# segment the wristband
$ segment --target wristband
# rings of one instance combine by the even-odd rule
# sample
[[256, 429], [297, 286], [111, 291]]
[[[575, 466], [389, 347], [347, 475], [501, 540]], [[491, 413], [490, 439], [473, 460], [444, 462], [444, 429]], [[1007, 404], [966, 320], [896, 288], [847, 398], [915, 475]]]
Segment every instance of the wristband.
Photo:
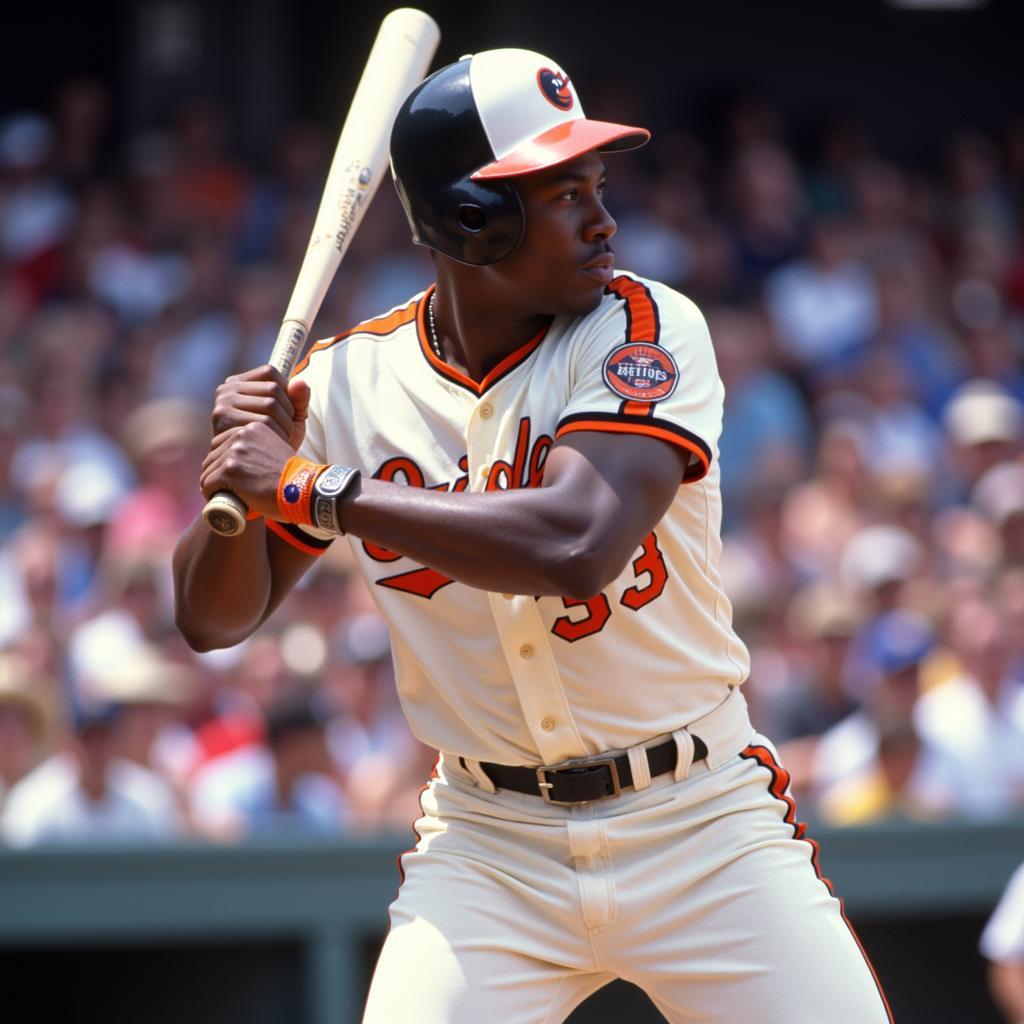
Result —
[[286, 463], [279, 479], [277, 490], [277, 507], [281, 521], [293, 524], [313, 526], [311, 499], [315, 480], [328, 466], [315, 464], [298, 456], [293, 456]]
[[340, 525], [338, 513], [338, 504], [345, 495], [360, 479], [361, 475], [358, 469], [331, 465], [326, 467], [319, 473], [314, 482], [311, 501], [313, 525], [334, 534], [343, 536], [345, 532]]

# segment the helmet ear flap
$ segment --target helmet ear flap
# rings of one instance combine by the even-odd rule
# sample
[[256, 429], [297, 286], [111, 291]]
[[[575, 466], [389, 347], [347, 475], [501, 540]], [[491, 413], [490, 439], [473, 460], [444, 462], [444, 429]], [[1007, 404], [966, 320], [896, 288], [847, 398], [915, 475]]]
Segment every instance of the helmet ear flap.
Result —
[[393, 178], [416, 241], [464, 263], [481, 266], [497, 262], [511, 253], [523, 239], [525, 211], [517, 188], [508, 180], [473, 181], [472, 174], [495, 159], [476, 105], [469, 76], [470, 57], [434, 73], [408, 97], [396, 117], [391, 136], [391, 162]]

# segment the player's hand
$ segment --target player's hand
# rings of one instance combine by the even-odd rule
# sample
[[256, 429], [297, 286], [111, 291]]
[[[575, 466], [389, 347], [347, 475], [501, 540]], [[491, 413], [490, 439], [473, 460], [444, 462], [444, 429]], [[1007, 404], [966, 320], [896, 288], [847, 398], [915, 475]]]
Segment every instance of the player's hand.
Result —
[[218, 444], [220, 436], [248, 424], [258, 423], [270, 428], [296, 451], [304, 438], [309, 399], [309, 387], [305, 382], [286, 379], [276, 368], [265, 365], [228, 378], [217, 390], [212, 416], [213, 435], [212, 448]]
[[270, 424], [258, 421], [252, 421], [226, 430], [215, 436], [210, 451], [204, 460], [200, 475], [200, 488], [207, 499], [219, 491], [230, 491], [245, 502], [249, 510], [274, 519], [279, 518], [276, 496], [278, 483], [286, 462], [295, 453], [289, 442], [283, 438], [281, 430]]

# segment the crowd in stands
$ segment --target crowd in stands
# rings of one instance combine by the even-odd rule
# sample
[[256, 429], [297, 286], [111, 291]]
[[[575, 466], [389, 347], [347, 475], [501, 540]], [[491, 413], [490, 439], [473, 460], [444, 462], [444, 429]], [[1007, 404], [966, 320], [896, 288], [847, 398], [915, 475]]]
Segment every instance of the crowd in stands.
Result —
[[[720, 466], [725, 509], [722, 572], [753, 667], [745, 689], [756, 725], [779, 743], [803, 816], [843, 826], [899, 817], [987, 819], [1024, 810], [1024, 120], [992, 133], [956, 129], [922, 167], [887, 160], [864, 126], [836, 120], [798, 149], [778, 111], [763, 98], [735, 103], [710, 139], [663, 129], [645, 152], [608, 158], [618, 265], [674, 286], [698, 302], [710, 325], [727, 394]], [[201, 508], [197, 473], [208, 443], [212, 392], [226, 375], [266, 361], [310, 230], [330, 153], [329, 134], [308, 123], [288, 126], [260, 167], [233, 157], [225, 112], [208, 99], [184, 103], [167, 125], [126, 139], [114, 137], [111, 95], [95, 80], [66, 81], [49, 110], [12, 112], [0, 121], [0, 843], [67, 841], [407, 829], [435, 756], [408, 733], [395, 693], [386, 631], [343, 543], [337, 543], [261, 630], [238, 648], [195, 655], [174, 630], [168, 563], [179, 533]], [[319, 336], [333, 334], [405, 300], [432, 280], [429, 256], [411, 244], [400, 207], [386, 184], [369, 212], [317, 322]]]

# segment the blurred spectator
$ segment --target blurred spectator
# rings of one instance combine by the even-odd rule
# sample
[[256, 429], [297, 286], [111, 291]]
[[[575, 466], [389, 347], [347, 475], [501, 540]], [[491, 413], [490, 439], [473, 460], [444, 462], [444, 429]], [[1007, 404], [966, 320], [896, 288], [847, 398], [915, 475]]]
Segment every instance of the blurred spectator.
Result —
[[813, 475], [806, 481], [795, 486], [787, 494], [782, 512], [787, 548], [794, 563], [807, 578], [829, 577], [837, 574], [839, 554], [860, 528], [867, 525], [872, 515], [869, 489], [864, 485], [868, 475], [868, 443], [866, 431], [852, 418], [838, 417], [826, 423], [820, 436]]
[[196, 402], [171, 398], [147, 402], [136, 409], [124, 424], [123, 433], [125, 448], [131, 455], [137, 469], [139, 485], [128, 494], [118, 508], [110, 525], [108, 543], [111, 553], [134, 553], [149, 552], [151, 556], [168, 558], [182, 529], [201, 511], [203, 502], [197, 486], [198, 474], [210, 437], [209, 412]]
[[66, 187], [51, 171], [55, 140], [52, 124], [45, 118], [30, 111], [7, 116], [0, 124], [0, 256], [6, 262], [19, 268], [37, 298], [50, 295], [55, 289], [58, 268], [56, 258], [57, 250], [69, 231], [75, 215], [74, 203]]
[[737, 153], [728, 172], [728, 197], [732, 219], [732, 232], [736, 247], [739, 270], [749, 292], [755, 291], [770, 273], [798, 255], [803, 227], [804, 204], [796, 165], [789, 153], [777, 143], [761, 139], [748, 141]]
[[997, 529], [1002, 545], [1002, 556], [1005, 564], [1013, 566], [1024, 566], [1024, 462], [999, 464], [986, 471], [977, 482], [971, 496], [971, 503]]
[[1024, 1019], [1024, 863], [1012, 875], [999, 902], [987, 923], [980, 940], [980, 951], [989, 962], [988, 982], [992, 996], [1008, 1024], [1017, 1024]]
[[936, 686], [923, 695], [916, 713], [920, 733], [935, 747], [945, 786], [956, 793], [956, 813], [971, 817], [990, 817], [1024, 808], [1024, 680], [1014, 675], [1009, 625], [1002, 611], [987, 600], [968, 599], [953, 607], [948, 628], [948, 643], [960, 666], [956, 678]]
[[775, 271], [765, 285], [766, 304], [783, 350], [813, 381], [828, 380], [849, 372], [876, 330], [878, 321], [878, 302], [873, 277], [854, 257], [850, 224], [846, 219], [822, 218], [812, 228], [808, 256], [789, 263]]
[[965, 496], [985, 472], [1000, 463], [1012, 461], [1024, 452], [1024, 405], [1015, 398], [998, 381], [972, 380], [965, 384], [954, 394], [943, 413], [945, 428], [953, 449], [954, 466], [959, 475], [962, 492]]
[[68, 739], [65, 749], [50, 757], [10, 789], [0, 824], [4, 840], [13, 847], [40, 844], [109, 841], [164, 841], [182, 835], [183, 825], [171, 786], [156, 773], [115, 756], [113, 742], [116, 708], [111, 705], [81, 706], [74, 714], [72, 735]]
[[133, 763], [157, 772], [169, 780], [174, 778], [184, 757], [182, 746], [194, 753], [194, 739], [183, 719], [184, 710], [196, 696], [196, 674], [189, 666], [170, 661], [155, 645], [144, 643], [127, 654], [110, 659], [97, 674], [83, 683], [82, 688], [89, 694], [116, 707], [113, 743], [117, 755]]
[[[793, 646], [794, 681], [772, 704], [767, 734], [787, 749], [786, 741], [818, 736], [856, 710], [860, 704], [850, 693], [848, 675], [852, 642], [864, 619], [864, 608], [850, 592], [831, 582], [818, 581], [802, 588], [787, 605], [785, 625]], [[787, 767], [792, 772], [793, 766], [787, 758]]]
[[326, 731], [331, 716], [322, 698], [302, 691], [273, 701], [265, 713], [265, 743], [245, 747], [209, 763], [194, 777], [189, 791], [196, 828], [214, 838], [228, 839], [246, 835], [304, 832], [329, 835], [344, 832], [350, 825], [350, 811], [341, 787], [333, 775], [333, 767], [326, 743]]
[[767, 326], [762, 318], [749, 313], [719, 307], [708, 310], [707, 321], [714, 341], [719, 370], [726, 392], [722, 438], [720, 443], [723, 513], [727, 525], [741, 514], [746, 499], [756, 489], [756, 483], [773, 474], [788, 473], [790, 479], [804, 475], [806, 460], [811, 450], [812, 432], [803, 397], [789, 378], [773, 365]]
[[75, 692], [84, 697], [90, 696], [87, 690], [91, 680], [104, 677], [110, 665], [121, 659], [130, 659], [139, 655], [145, 642], [161, 639], [170, 629], [172, 620], [167, 563], [159, 551], [152, 553], [140, 551], [124, 557], [112, 553], [103, 564], [103, 590], [92, 615], [84, 618], [68, 635], [68, 675]]
[[47, 707], [47, 698], [53, 698], [54, 686], [44, 684], [32, 674], [28, 665], [16, 655], [0, 653], [0, 811], [9, 790], [41, 762], [50, 741], [53, 709]]
[[326, 685], [345, 713], [333, 721], [328, 735], [331, 752], [346, 780], [354, 811], [361, 826], [369, 829], [404, 828], [419, 815], [418, 796], [437, 754], [414, 739], [402, 713], [394, 683], [389, 637], [385, 624], [376, 612], [366, 612], [354, 616], [335, 630], [333, 668]]
[[892, 816], [923, 818], [948, 813], [954, 793], [942, 790], [932, 772], [931, 753], [914, 724], [914, 709], [919, 695], [921, 665], [935, 644], [932, 630], [921, 617], [899, 609], [886, 614], [868, 626], [866, 647], [856, 670], [861, 677], [852, 684], [863, 700], [863, 706], [824, 733], [814, 752], [811, 780], [822, 819], [838, 825], [862, 824]]
[[889, 525], [878, 525], [865, 528], [853, 536], [842, 550], [839, 567], [840, 576], [845, 585], [867, 602], [873, 613], [878, 614], [896, 609], [901, 605], [906, 587], [922, 569], [923, 553], [920, 543], [905, 529]]
[[[613, 244], [623, 267], [677, 284], [707, 315], [727, 396], [720, 448], [725, 532], [721, 570], [754, 665], [747, 692], [758, 723], [778, 741], [797, 788], [807, 789], [828, 748], [864, 755], [834, 762], [826, 811], [836, 821], [864, 821], [888, 813], [996, 814], [1014, 803], [1016, 697], [1024, 675], [1024, 264], [1019, 232], [1024, 135], [1020, 118], [990, 136], [969, 128], [949, 137], [943, 165], [883, 160], [865, 126], [829, 111], [812, 161], [788, 142], [794, 128], [765, 96], [743, 94], [720, 108], [700, 139], [666, 123], [658, 148], [616, 165], [610, 199], [620, 230]], [[395, 691], [386, 630], [344, 544], [335, 544], [254, 638], [234, 650], [194, 655], [172, 629], [167, 552], [201, 503], [196, 476], [207, 446], [212, 392], [224, 376], [265, 360], [308, 237], [329, 155], [322, 129], [300, 121], [284, 128], [267, 166], [247, 167], [233, 157], [222, 109], [200, 98], [136, 135], [113, 139], [112, 96], [101, 82], [74, 76], [57, 88], [51, 114], [20, 110], [0, 120], [0, 666], [12, 658], [34, 682], [29, 699], [0, 691], [0, 787], [29, 785], [55, 818], [52, 793], [67, 786], [67, 805], [97, 832], [122, 772], [74, 766], [127, 763], [128, 793], [151, 793], [149, 770], [180, 789], [218, 773], [238, 806], [248, 806], [247, 774], [274, 793], [276, 763], [264, 736], [267, 711], [291, 695], [318, 689], [340, 710], [325, 714], [327, 761], [312, 727], [281, 762], [282, 779], [307, 756], [318, 767], [309, 815], [338, 806], [337, 827], [406, 828], [435, 755], [410, 736]], [[401, 205], [383, 187], [346, 259], [345, 281], [329, 290], [314, 332], [326, 337], [407, 297], [433, 279], [429, 255], [410, 244]], [[944, 626], [921, 666], [881, 679], [889, 655], [877, 620], [914, 611]], [[118, 705], [116, 724], [71, 730], [72, 708], [102, 698]], [[644, 104], [633, 82], [613, 81], [608, 102]], [[47, 708], [48, 738], [38, 740], [33, 698]], [[311, 826], [262, 808], [274, 827]], [[66, 780], [87, 779], [95, 800]], [[234, 811], [228, 831], [249, 829]]]

